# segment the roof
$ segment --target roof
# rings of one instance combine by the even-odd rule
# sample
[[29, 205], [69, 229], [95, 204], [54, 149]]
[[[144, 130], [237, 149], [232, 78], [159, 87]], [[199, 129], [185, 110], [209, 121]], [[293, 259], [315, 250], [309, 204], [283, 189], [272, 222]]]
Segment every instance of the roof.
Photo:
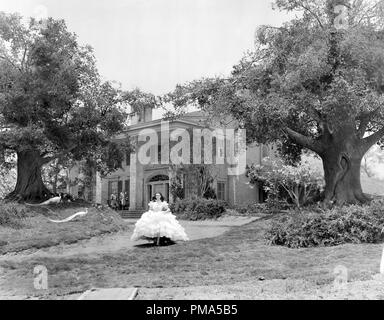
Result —
[[207, 113], [203, 111], [199, 110], [197, 111], [195, 111], [184, 114], [183, 117], [207, 117]]
[[[174, 120], [170, 120], [168, 124], [172, 127], [175, 127], [175, 125], [179, 125], [184, 128], [192, 126], [195, 127], [206, 128], [208, 127], [213, 129], [212, 125], [215, 125], [212, 123], [207, 123], [209, 118], [207, 113], [203, 111], [200, 110], [187, 113]], [[142, 129], [152, 128], [156, 130], [156, 131], [161, 130], [161, 124], [164, 119], [157, 119], [152, 121], [137, 123], [130, 126], [126, 130], [115, 136], [115, 138], [120, 139], [126, 136], [127, 133], [134, 135], [138, 134]]]
[[[202, 113], [196, 112], [192, 112], [184, 115], [177, 119], [169, 121], [170, 125], [173, 126], [176, 124], [179, 124], [183, 127], [187, 127], [194, 126], [203, 128], [207, 126], [203, 123], [206, 118]], [[150, 121], [138, 123], [130, 126], [126, 130], [115, 136], [116, 139], [122, 138], [128, 133], [135, 135], [138, 132], [143, 129], [156, 127], [160, 128], [163, 119], [158, 119]]]

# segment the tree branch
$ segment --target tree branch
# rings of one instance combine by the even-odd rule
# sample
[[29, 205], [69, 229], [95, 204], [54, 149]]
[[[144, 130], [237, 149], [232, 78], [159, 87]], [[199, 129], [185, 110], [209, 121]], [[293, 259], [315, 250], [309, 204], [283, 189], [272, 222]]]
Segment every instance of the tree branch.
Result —
[[380, 111], [382, 107], [382, 105], [380, 105], [380, 106], [373, 110], [369, 111], [362, 112], [362, 113], [355, 118], [358, 120], [362, 120], [366, 118], [370, 119]]
[[323, 148], [320, 144], [320, 143], [311, 138], [306, 136], [291, 129], [291, 128], [286, 127], [282, 129], [282, 130], [287, 133], [290, 138], [296, 143], [319, 154], [323, 152]]
[[21, 72], [22, 72], [22, 69], [13, 62], [8, 58], [5, 56], [0, 56], [0, 59], [2, 59], [6, 61], [12, 65], [13, 67], [17, 69]]
[[370, 147], [380, 140], [384, 135], [384, 125], [383, 127], [371, 135], [363, 139], [363, 151], [368, 151]]
[[27, 47], [25, 47], [22, 60], [21, 64], [21, 68], [25, 67], [24, 66], [26, 55], [27, 51]]
[[317, 14], [316, 14], [309, 8], [302, 3], [302, 1], [295, 1], [296, 6], [297, 5], [303, 9], [307, 11], [315, 18], [322, 29], [324, 29], [324, 27]]
[[363, 138], [364, 135], [367, 129], [367, 127], [370, 121], [369, 117], [365, 117], [367, 118], [363, 118], [360, 123], [359, 127], [357, 131], [359, 138]]
[[45, 157], [41, 158], [41, 165], [47, 164], [48, 163], [58, 158], [60, 158], [64, 156], [77, 147], [75, 146], [77, 145], [73, 145], [73, 146], [62, 151], [54, 155], [49, 157]]

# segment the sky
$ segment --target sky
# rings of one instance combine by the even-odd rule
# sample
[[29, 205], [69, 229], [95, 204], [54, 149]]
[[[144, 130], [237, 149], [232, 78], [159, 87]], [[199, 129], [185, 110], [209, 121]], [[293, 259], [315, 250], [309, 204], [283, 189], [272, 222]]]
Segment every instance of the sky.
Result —
[[104, 80], [118, 81], [124, 90], [130, 90], [136, 88], [156, 94], [162, 94], [172, 91], [176, 85], [204, 77], [227, 75], [247, 50], [252, 50], [255, 28], [264, 24], [278, 26], [291, 19], [294, 15], [272, 10], [271, 0], [63, 0], [0, 0], [0, 11], [17, 12], [24, 16], [48, 16], [66, 21], [69, 30], [77, 34], [80, 44], [90, 44], [94, 49], [99, 71]]

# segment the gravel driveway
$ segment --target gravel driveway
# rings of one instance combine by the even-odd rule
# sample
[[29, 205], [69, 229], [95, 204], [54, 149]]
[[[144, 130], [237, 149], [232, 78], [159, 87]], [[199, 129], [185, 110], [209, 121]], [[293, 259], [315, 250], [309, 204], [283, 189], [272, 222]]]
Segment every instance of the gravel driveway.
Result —
[[[21, 252], [8, 254], [0, 256], [0, 260], [17, 261], [25, 259], [40, 257], [66, 257], [78, 255], [82, 255], [95, 256], [103, 254], [110, 253], [122, 250], [128, 250], [132, 249], [137, 245], [148, 243], [144, 240], [134, 242], [130, 240], [136, 219], [126, 219], [125, 221], [128, 225], [128, 231], [120, 232], [115, 233], [80, 241], [73, 244], [65, 244], [33, 251], [27, 250]], [[224, 216], [216, 220], [196, 221], [179, 220], [179, 222], [185, 229], [190, 241], [219, 236], [233, 227], [240, 226], [259, 219], [256, 217], [228, 216]]]

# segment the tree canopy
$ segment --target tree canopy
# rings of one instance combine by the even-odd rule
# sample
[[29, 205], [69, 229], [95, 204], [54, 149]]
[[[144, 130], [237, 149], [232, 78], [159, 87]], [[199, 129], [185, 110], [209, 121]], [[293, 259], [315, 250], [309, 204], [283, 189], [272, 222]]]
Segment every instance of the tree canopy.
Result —
[[116, 169], [120, 165], [124, 152], [109, 138], [124, 129], [126, 115], [122, 103], [122, 93], [109, 82], [102, 82], [96, 67], [96, 61], [91, 47], [79, 45], [75, 34], [68, 31], [64, 21], [50, 18], [42, 23], [31, 18], [26, 26], [19, 14], [7, 14], [0, 12], [0, 153], [5, 163], [11, 153], [17, 153], [18, 178], [17, 185], [10, 197], [20, 199], [42, 199], [49, 196], [49, 192], [41, 181], [41, 166], [58, 157], [68, 156], [75, 160], [89, 159], [102, 172]]
[[[256, 141], [260, 143], [276, 143], [283, 154], [294, 160], [298, 159], [302, 149], [312, 150], [322, 158], [326, 180], [325, 200], [339, 203], [352, 202], [364, 202], [369, 199], [361, 191], [360, 176], [352, 173], [359, 170], [362, 157], [374, 143], [381, 142], [384, 134], [384, 85], [383, 81], [384, 65], [384, 1], [311, 0], [299, 1], [277, 0], [274, 4], [277, 9], [288, 11], [301, 11], [301, 15], [280, 27], [260, 26], [255, 33], [255, 51], [247, 53], [227, 78], [219, 77], [202, 79], [178, 86], [167, 97], [175, 106], [178, 113], [182, 113], [186, 105], [195, 104], [213, 116], [228, 114], [239, 120], [239, 124], [246, 129], [248, 141]], [[341, 14], [338, 10], [340, 5], [346, 10], [343, 29], [336, 24]]]

